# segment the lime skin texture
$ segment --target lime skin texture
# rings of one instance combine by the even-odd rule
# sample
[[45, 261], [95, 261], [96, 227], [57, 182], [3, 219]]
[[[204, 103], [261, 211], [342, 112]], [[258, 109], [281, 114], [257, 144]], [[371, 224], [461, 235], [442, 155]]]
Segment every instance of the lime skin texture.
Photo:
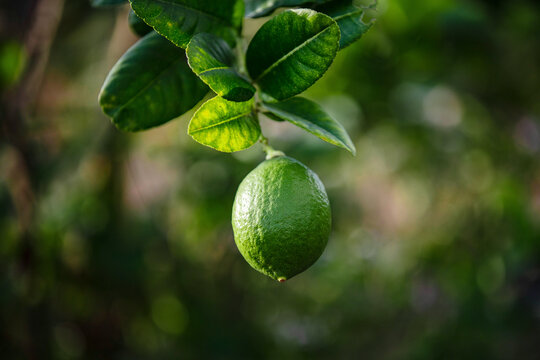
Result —
[[236, 245], [244, 258], [254, 269], [276, 280], [283, 282], [309, 268], [322, 254], [327, 244], [331, 229], [331, 213], [329, 201], [323, 184], [316, 174], [300, 162], [287, 156], [278, 156], [265, 161], [249, 173], [239, 186], [234, 202], [232, 214], [232, 223]]

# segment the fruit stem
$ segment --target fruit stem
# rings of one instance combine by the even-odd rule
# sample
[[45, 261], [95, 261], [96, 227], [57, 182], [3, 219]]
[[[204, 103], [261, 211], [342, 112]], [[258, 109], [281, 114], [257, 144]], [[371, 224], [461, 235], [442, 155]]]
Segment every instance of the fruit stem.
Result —
[[[269, 145], [268, 140], [263, 134], [262, 131], [259, 138], [259, 142], [262, 144], [263, 150], [266, 154], [266, 160], [281, 156], [285, 156], [285, 153], [281, 151], [277, 150], [276, 150], [271, 146]], [[254, 109], [254, 114], [257, 120], [259, 123], [259, 119], [258, 114], [260, 110], [258, 106]], [[256, 101], [256, 105], [258, 105], [258, 101]]]
[[266, 154], [266, 160], [281, 156], [285, 156], [285, 155], [282, 151], [276, 150], [268, 144], [268, 139], [261, 133], [259, 140], [259, 141], [262, 145], [263, 149]]

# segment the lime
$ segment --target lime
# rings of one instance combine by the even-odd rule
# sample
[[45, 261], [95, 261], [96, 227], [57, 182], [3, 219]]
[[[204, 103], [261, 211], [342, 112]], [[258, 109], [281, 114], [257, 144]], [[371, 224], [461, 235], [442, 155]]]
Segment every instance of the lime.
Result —
[[239, 186], [233, 206], [232, 221], [235, 241], [240, 252], [251, 266], [262, 273], [282, 282], [307, 269], [320, 257], [326, 246], [331, 228], [331, 214], [329, 202], [324, 186], [316, 174], [297, 160], [284, 156], [279, 156], [265, 161], [248, 174]]

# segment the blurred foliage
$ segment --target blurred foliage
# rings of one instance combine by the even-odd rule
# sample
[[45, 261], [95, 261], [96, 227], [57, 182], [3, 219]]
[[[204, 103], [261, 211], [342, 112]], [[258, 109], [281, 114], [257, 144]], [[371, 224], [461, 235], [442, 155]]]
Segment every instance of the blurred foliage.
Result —
[[16, 83], [24, 69], [26, 57], [23, 47], [17, 41], [8, 41], [0, 43], [0, 89], [6, 89]]
[[[273, 145], [310, 166], [325, 182], [333, 208], [333, 232], [327, 250], [313, 268], [282, 285], [252, 270], [236, 251], [229, 218], [236, 188], [242, 179], [264, 156], [259, 146], [234, 155], [218, 153], [193, 142], [186, 134], [189, 115], [143, 134], [118, 133], [97, 107], [97, 93], [112, 63], [134, 40], [127, 25], [127, 10], [92, 10], [86, 0], [69, 0], [66, 6], [28, 134], [39, 150], [37, 166], [33, 256], [27, 256], [7, 174], [13, 156], [9, 146], [0, 144], [0, 347], [3, 359], [24, 359], [28, 349], [40, 341], [41, 358], [66, 359], [334, 359], [537, 359], [540, 327], [540, 6], [537, 1], [381, 0], [375, 13], [376, 23], [361, 41], [340, 53], [328, 74], [307, 93], [347, 127], [359, 152], [356, 158], [287, 124], [264, 120], [263, 130]], [[1, 83], [11, 82], [25, 58], [17, 43], [0, 46]], [[247, 20], [246, 31], [253, 33], [261, 21]]]

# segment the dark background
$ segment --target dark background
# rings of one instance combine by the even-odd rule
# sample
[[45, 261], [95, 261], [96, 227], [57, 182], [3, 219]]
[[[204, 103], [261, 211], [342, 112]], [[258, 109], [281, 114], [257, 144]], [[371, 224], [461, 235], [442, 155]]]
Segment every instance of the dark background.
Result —
[[[536, 1], [381, 0], [374, 16], [378, 21], [362, 40], [339, 53], [330, 71], [305, 95], [318, 101], [348, 129], [359, 151], [355, 157], [287, 124], [263, 120], [263, 130], [273, 146], [302, 161], [320, 175], [328, 191], [333, 211], [333, 231], [326, 251], [314, 267], [281, 285], [251, 269], [237, 252], [229, 218], [235, 191], [242, 178], [264, 158], [260, 146], [228, 156], [196, 144], [186, 133], [189, 114], [147, 133], [121, 134], [100, 111], [96, 98], [109, 68], [136, 39], [127, 28], [127, 9], [92, 9], [86, 0], [32, 0], [0, 3], [0, 68], [2, 137], [0, 147], [0, 359], [540, 359], [540, 4]], [[251, 36], [262, 21], [247, 20], [244, 32]], [[41, 22], [31, 17], [41, 7]]]

